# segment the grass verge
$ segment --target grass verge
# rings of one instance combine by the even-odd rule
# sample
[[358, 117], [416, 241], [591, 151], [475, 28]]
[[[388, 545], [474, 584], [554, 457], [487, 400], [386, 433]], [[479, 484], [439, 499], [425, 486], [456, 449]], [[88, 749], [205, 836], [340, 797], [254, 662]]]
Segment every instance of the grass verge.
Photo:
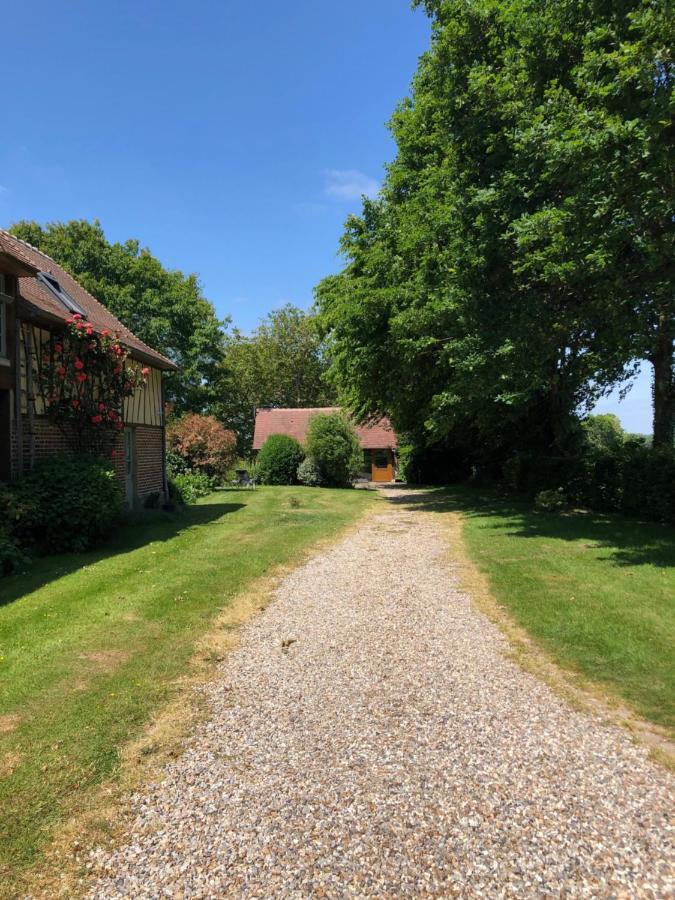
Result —
[[319, 490], [300, 488], [267, 488], [256, 491], [221, 491], [178, 514], [160, 514], [124, 525], [110, 544], [96, 552], [38, 559], [27, 572], [0, 582], [0, 896], [19, 896], [24, 876], [57, 833], [119, 769], [122, 750], [141, 735], [153, 715], [173, 701], [198, 646], [205, 659], [217, 660], [224, 642], [204, 642], [216, 622], [226, 632], [256, 608], [254, 597], [238, 603], [246, 588], [297, 559], [320, 540], [330, 538], [359, 517], [374, 500], [368, 492]]
[[454, 510], [462, 515], [464, 544], [472, 561], [487, 578], [495, 600], [536, 641], [557, 664], [603, 688], [608, 698], [622, 701], [671, 739], [675, 738], [675, 658], [671, 649], [675, 646], [675, 528], [583, 511], [566, 514], [536, 512], [529, 506], [462, 487], [440, 494], [437, 509]]

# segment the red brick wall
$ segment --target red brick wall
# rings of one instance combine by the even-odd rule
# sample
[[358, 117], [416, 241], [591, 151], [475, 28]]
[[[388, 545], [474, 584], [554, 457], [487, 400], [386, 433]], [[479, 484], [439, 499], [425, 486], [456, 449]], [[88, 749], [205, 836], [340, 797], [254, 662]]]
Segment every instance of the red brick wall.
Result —
[[[163, 476], [163, 428], [155, 426], [138, 425], [133, 427], [135, 435], [135, 492], [141, 500], [149, 493], [157, 491], [163, 494], [164, 489]], [[34, 416], [32, 426], [34, 441], [34, 462], [38, 463], [56, 455], [68, 454], [71, 450], [67, 440], [58, 428], [44, 416]], [[124, 438], [121, 432], [116, 440], [112, 462], [115, 471], [123, 487], [125, 482]], [[23, 416], [23, 446], [24, 472], [28, 471], [30, 463], [30, 439], [29, 434], [30, 424], [28, 416]], [[14, 470], [18, 475], [16, 466]]]

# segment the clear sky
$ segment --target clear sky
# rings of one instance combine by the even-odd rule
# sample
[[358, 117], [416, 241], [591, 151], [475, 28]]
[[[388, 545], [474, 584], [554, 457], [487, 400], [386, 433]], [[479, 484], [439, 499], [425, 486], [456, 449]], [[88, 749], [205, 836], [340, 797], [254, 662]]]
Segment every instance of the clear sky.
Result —
[[[422, 12], [411, 12], [407, 0], [225, 0], [122, 0], [114, 3], [40, 0], [31, 3], [3, 5], [3, 139], [0, 143], [0, 224], [26, 218], [43, 221], [98, 217], [110, 240], [137, 238], [168, 266], [199, 274], [206, 294], [220, 313], [249, 331], [265, 313], [287, 302], [308, 307], [316, 282], [341, 265], [335, 253], [346, 214], [359, 209], [361, 194], [374, 192], [395, 149], [385, 125], [397, 101], [406, 94], [417, 60], [428, 44], [429, 24]], [[621, 406], [608, 401], [630, 430], [649, 431], [649, 383], [644, 377]]]

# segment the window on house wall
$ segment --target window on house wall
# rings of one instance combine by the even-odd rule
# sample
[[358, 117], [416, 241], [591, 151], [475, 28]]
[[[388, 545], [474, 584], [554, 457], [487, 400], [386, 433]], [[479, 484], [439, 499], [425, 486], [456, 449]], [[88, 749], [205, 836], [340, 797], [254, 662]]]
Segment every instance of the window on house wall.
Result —
[[0, 272], [0, 357], [6, 359], [8, 355], [7, 330], [7, 305], [13, 301], [14, 293], [14, 284], [12, 276]]
[[38, 280], [54, 295], [61, 305], [65, 307], [70, 313], [77, 314], [84, 316], [87, 315], [83, 309], [62, 286], [54, 276], [49, 273], [43, 272], [39, 272], [37, 276]]

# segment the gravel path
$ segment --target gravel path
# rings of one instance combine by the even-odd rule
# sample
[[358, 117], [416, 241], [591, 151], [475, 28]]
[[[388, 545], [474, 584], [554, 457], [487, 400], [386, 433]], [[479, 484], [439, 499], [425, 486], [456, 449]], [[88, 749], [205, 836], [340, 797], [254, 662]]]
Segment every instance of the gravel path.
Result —
[[344, 540], [284, 579], [270, 607], [244, 630], [242, 644], [228, 656], [218, 680], [207, 688], [211, 718], [193, 737], [184, 756], [166, 768], [165, 779], [134, 798], [135, 818], [125, 847], [94, 853], [92, 897], [415, 897], [424, 896], [551, 897], [672, 897], [675, 860], [669, 839], [674, 781], [624, 735], [566, 707], [547, 687], [506, 659], [504, 638], [457, 588], [439, 514], [406, 507], [405, 493], [390, 490], [393, 501]]

